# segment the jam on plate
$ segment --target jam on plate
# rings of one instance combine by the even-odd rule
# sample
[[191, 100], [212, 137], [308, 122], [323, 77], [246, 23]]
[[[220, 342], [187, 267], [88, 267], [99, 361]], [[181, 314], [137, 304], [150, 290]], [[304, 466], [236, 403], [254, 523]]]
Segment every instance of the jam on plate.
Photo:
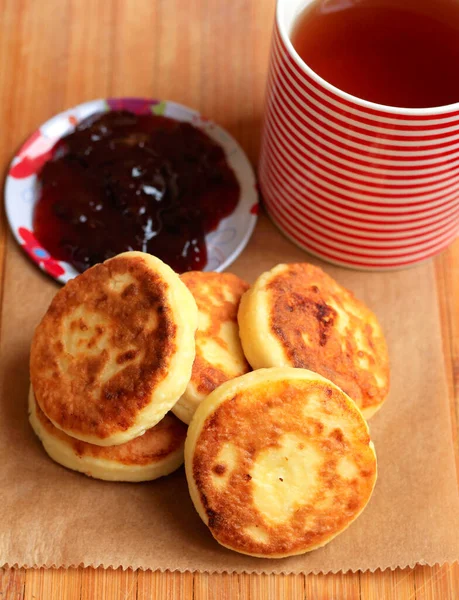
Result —
[[191, 124], [152, 114], [138, 115], [125, 111], [112, 111], [93, 115], [81, 122], [73, 132], [59, 140], [53, 149], [51, 157], [39, 174], [39, 195], [34, 214], [34, 232], [38, 240], [55, 259], [68, 262], [81, 272], [93, 265], [125, 251], [140, 250], [157, 256], [178, 272], [203, 269], [207, 262], [206, 234], [216, 228], [222, 219], [230, 215], [238, 204], [240, 193], [239, 183], [225, 156], [224, 150], [204, 132]]

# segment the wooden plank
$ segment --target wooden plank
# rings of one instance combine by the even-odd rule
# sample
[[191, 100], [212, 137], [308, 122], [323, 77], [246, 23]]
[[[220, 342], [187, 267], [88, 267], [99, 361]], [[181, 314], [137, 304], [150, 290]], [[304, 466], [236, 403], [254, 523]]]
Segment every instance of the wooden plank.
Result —
[[135, 600], [137, 592], [137, 584], [138, 572], [130, 569], [124, 571], [120, 568], [115, 570], [113, 569], [85, 569], [80, 571], [82, 572], [80, 598], [82, 600], [106, 599], [115, 600]]
[[[2, 2], [1, 9], [3, 27], [0, 37], [0, 56], [4, 57], [0, 62], [0, 119], [2, 123], [10, 123], [14, 105], [14, 98], [13, 87], [19, 71], [20, 51], [17, 41], [17, 31], [24, 15], [23, 11], [19, 10], [16, 2], [10, 0]], [[4, 276], [5, 272], [7, 246], [7, 225], [3, 208], [0, 215], [0, 315], [3, 311]], [[2, 134], [0, 138], [0, 159], [5, 168], [12, 158], [11, 153], [14, 146], [14, 127], [2, 127]]]
[[194, 581], [194, 600], [242, 600], [243, 597], [240, 588], [240, 580], [241, 576], [236, 574], [218, 574], [196, 573]]
[[[128, 2], [119, 2], [113, 14], [113, 25], [110, 31], [111, 41], [111, 52], [108, 60], [117, 66], [111, 70], [110, 91], [119, 96], [158, 97], [159, 92], [156, 88], [154, 73], [158, 72], [156, 66], [160, 50], [159, 49], [158, 31], [159, 23], [158, 15], [161, 11], [161, 3], [155, 2]], [[135, 68], [133, 68], [133, 56], [135, 61]]]
[[[216, 0], [190, 0], [185, 11], [181, 0], [128, 0], [121, 2], [94, 2], [90, 0], [63, 0], [41, 4], [30, 0], [3, 0], [2, 5], [2, 34], [0, 38], [0, 55], [9, 59], [0, 61], [0, 109], [3, 122], [10, 122], [0, 140], [0, 155], [5, 165], [15, 147], [44, 119], [65, 107], [81, 101], [110, 94], [150, 95], [173, 99], [195, 106], [230, 129], [255, 162], [258, 153], [260, 128], [274, 0], [237, 0], [227, 3]], [[459, 598], [459, 567], [455, 565], [361, 575], [295, 576], [221, 575], [139, 572], [97, 569], [43, 570], [7, 570], [0, 573], [0, 598], [45, 600], [87, 598], [136, 598], [140, 600], [164, 598], [190, 599], [194, 597], [221, 600], [228, 598], [273, 599], [369, 598], [438, 599]], [[459, 240], [436, 261], [444, 344], [451, 397], [456, 399], [452, 412], [456, 432], [459, 400]], [[5, 221], [0, 219], [0, 282], [5, 254]], [[50, 22], [53, 30], [52, 37], [45, 34]]]
[[328, 600], [332, 599], [347, 600], [360, 600], [360, 573], [346, 573], [348, 574], [311, 575], [305, 577], [305, 600]]
[[304, 600], [304, 576], [283, 575], [231, 574], [212, 575], [196, 573], [194, 584], [194, 600], [243, 600], [249, 598], [253, 600], [279, 599]]
[[23, 600], [25, 592], [26, 574], [26, 569], [0, 569], [0, 600]]
[[269, 578], [269, 593], [268, 597], [272, 597], [273, 599], [282, 598], [288, 598], [292, 600], [302, 600], [305, 596], [305, 576], [299, 575], [279, 575], [275, 576], [271, 575]]
[[396, 599], [400, 598], [406, 600], [414, 600], [416, 595], [414, 571], [411, 569], [397, 569], [393, 571], [388, 569], [383, 572], [379, 570], [374, 573], [367, 572], [360, 575], [360, 600], [388, 600], [392, 598]]
[[[196, 109], [202, 109], [202, 100], [205, 93], [205, 86], [210, 72], [205, 63], [207, 38], [204, 32], [209, 25], [209, 19], [210, 15], [205, 0], [194, 0], [189, 3], [189, 10], [183, 10], [183, 3], [179, 0], [168, 0], [168, 2], [156, 2], [155, 31], [155, 44], [152, 50], [155, 62], [154, 68], [149, 79], [153, 96], [160, 99], [176, 101]], [[190, 11], [193, 16], [190, 20]]]
[[191, 573], [181, 573], [141, 571], [138, 572], [137, 595], [137, 600], [166, 600], [170, 599], [179, 600], [191, 600], [193, 597], [193, 585], [194, 575]]
[[[10, 139], [10, 146], [8, 150], [8, 158], [12, 158], [11, 153], [44, 121], [63, 108], [65, 86], [59, 74], [66, 72], [67, 40], [70, 24], [67, 12], [68, 0], [63, 0], [56, 5], [52, 2], [39, 3], [29, 0], [18, 3], [13, 0], [7, 0], [17, 7], [20, 17], [12, 34], [15, 40], [13, 57], [15, 70], [11, 73], [8, 85], [9, 91], [9, 106], [6, 118], [9, 125], [7, 129]], [[53, 23], [53, 36], [45, 35], [49, 23]], [[8, 55], [6, 62], [10, 60]]]
[[50, 586], [50, 593], [52, 598], [58, 600], [80, 600], [82, 577], [82, 569], [72, 568], [70, 569], [53, 569], [45, 572], [51, 577]]
[[43, 598], [43, 595], [45, 592], [49, 594], [49, 590], [47, 585], [45, 585], [46, 569], [28, 569], [26, 572], [26, 582], [25, 587], [24, 600], [34, 600]]
[[456, 563], [455, 565], [449, 565], [429, 567], [423, 567], [419, 566], [415, 570], [416, 600], [453, 600], [459, 597], [459, 567]]
[[459, 481], [459, 439], [458, 435], [459, 417], [459, 238], [435, 261], [438, 297], [442, 329], [443, 348], [445, 357], [446, 372], [451, 402], [452, 433], [456, 452], [456, 467]]
[[48, 598], [54, 600], [79, 600], [80, 598], [82, 575], [82, 569], [71, 568], [67, 570], [63, 569], [35, 569], [26, 571], [25, 592], [24, 600], [47, 600]]
[[259, 577], [265, 588], [259, 595], [259, 599], [266, 598], [274, 599], [286, 598], [294, 600], [302, 600], [305, 596], [305, 577], [301, 575], [264, 575]]
[[68, 108], [79, 103], [101, 97], [110, 96], [114, 65], [112, 56], [113, 42], [114, 14], [115, 2], [94, 2], [90, 0], [69, 0], [69, 19], [73, 25], [68, 32], [66, 65], [67, 73], [59, 79], [65, 91], [63, 107]]

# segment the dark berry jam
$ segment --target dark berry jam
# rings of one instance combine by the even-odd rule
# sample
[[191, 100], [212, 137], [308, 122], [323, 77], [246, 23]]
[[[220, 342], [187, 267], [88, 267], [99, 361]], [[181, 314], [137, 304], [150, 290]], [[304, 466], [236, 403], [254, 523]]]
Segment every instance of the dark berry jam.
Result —
[[150, 253], [163, 260], [178, 272], [203, 269], [208, 261], [204, 234], [215, 229], [221, 220], [233, 212], [239, 200], [240, 187], [233, 171], [227, 163], [223, 149], [206, 134], [190, 124], [155, 115], [136, 115], [123, 110], [94, 115], [81, 122], [74, 132], [61, 139], [53, 148], [52, 155], [39, 174], [40, 192], [34, 215], [34, 232], [40, 242], [55, 259], [69, 262], [80, 271], [125, 251], [138, 250]]

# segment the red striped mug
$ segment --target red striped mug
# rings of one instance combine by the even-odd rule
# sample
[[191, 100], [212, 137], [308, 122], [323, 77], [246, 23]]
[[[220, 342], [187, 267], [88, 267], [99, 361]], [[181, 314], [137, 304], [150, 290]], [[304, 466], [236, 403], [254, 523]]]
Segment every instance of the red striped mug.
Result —
[[377, 270], [400, 268], [420, 262], [441, 252], [457, 235], [459, 228], [459, 103], [443, 107], [420, 109], [395, 108], [368, 102], [341, 91], [320, 77], [299, 57], [290, 40], [290, 34], [297, 16], [311, 0], [278, 0], [271, 52], [259, 173], [259, 180], [267, 211], [274, 222], [290, 239], [309, 252], [330, 262], [353, 268]]

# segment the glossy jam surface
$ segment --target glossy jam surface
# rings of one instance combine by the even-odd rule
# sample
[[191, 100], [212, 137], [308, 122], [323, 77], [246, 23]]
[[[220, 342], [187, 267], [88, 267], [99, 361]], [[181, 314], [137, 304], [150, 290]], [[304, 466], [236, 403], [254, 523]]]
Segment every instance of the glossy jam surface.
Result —
[[34, 234], [54, 258], [71, 263], [78, 271], [82, 271], [119, 253], [131, 250], [145, 251], [158, 256], [178, 272], [203, 269], [207, 262], [206, 233], [216, 228], [221, 220], [233, 212], [239, 200], [240, 188], [234, 172], [228, 164], [223, 149], [204, 132], [189, 124], [154, 115], [137, 115], [124, 111], [113, 111], [92, 116], [79, 124], [74, 132], [63, 138], [55, 145], [50, 159], [39, 174], [40, 192], [34, 215]]
[[292, 43], [300, 56], [313, 70], [327, 81], [342, 90], [363, 99], [391, 106], [413, 108], [441, 106], [459, 102], [459, 80], [457, 73], [459, 62], [459, 2], [455, 0], [313, 0], [298, 17], [291, 36]]

